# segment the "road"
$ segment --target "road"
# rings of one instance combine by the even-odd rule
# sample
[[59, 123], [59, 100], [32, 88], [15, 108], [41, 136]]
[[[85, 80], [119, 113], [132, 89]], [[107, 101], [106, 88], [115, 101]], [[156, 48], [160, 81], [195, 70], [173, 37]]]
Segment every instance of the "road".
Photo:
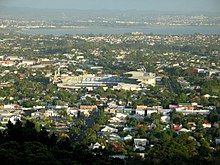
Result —
[[81, 130], [79, 135], [75, 138], [75, 141], [81, 141], [84, 135], [85, 131], [89, 128], [91, 128], [94, 124], [96, 119], [100, 114], [100, 109], [98, 109], [98, 110], [94, 112], [94, 114], [86, 119], [85, 127]]

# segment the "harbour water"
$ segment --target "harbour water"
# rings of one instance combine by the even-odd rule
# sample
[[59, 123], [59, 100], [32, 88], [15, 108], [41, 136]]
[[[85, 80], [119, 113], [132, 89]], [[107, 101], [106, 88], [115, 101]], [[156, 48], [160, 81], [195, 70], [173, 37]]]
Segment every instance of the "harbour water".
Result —
[[131, 27], [121, 28], [117, 27], [113, 28], [101, 27], [90, 27], [79, 29], [28, 29], [17, 31], [20, 33], [28, 34], [33, 35], [41, 34], [48, 35], [57, 35], [55, 36], [64, 35], [73, 35], [80, 34], [78, 35], [87, 34], [122, 34], [134, 32], [142, 32], [145, 34], [151, 34], [170, 35], [176, 35], [193, 34], [197, 33], [204, 34], [210, 34], [208, 35], [215, 34], [220, 35], [220, 27], [209, 27], [191, 26], [188, 26], [184, 27], [149, 27], [145, 28], [141, 27]]

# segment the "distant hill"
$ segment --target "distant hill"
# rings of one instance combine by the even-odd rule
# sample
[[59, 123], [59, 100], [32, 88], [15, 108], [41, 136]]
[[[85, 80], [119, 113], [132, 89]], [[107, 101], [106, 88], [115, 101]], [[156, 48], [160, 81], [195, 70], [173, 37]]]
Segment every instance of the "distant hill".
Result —
[[192, 13], [172, 12], [166, 12], [150, 11], [130, 10], [88, 10], [68, 9], [48, 9], [30, 8], [16, 7], [12, 7], [0, 6], [0, 18], [21, 18], [28, 19], [32, 18], [41, 19], [66, 19], [83, 18], [104, 17], [117, 17], [134, 18], [142, 16], [169, 15], [205, 15], [216, 16], [220, 16], [220, 12], [216, 13], [210, 13], [198, 12]]

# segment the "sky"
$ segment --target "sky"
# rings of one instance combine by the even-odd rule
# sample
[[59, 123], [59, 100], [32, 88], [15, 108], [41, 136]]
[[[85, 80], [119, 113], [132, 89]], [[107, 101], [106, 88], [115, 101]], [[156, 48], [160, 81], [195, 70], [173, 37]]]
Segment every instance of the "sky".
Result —
[[41, 8], [51, 8], [62, 9], [66, 8], [71, 9], [77, 9], [88, 10], [86, 9], [100, 10], [104, 9], [129, 10], [133, 9], [138, 10], [162, 11], [178, 11], [191, 12], [196, 11], [215, 12], [219, 12], [220, 10], [220, 0], [0, 0], [0, 6], [24, 7]]

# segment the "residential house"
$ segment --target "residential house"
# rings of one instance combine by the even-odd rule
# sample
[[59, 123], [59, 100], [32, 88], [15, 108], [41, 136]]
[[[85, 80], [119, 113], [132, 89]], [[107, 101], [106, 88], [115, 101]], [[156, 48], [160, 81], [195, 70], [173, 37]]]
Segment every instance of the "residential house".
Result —
[[88, 117], [89, 115], [90, 117], [90, 112], [95, 111], [97, 110], [97, 106], [95, 105], [90, 106], [88, 105], [81, 105], [79, 110], [80, 114], [82, 114]]
[[123, 130], [125, 132], [131, 132], [133, 129], [133, 127], [124, 127]]
[[17, 62], [9, 61], [3, 61], [2, 60], [1, 65], [6, 67], [10, 67], [17, 64], [15, 63]]
[[31, 118], [40, 119], [44, 117], [44, 112], [36, 111], [38, 112], [32, 112], [31, 114]]
[[150, 115], [154, 113], [158, 113], [158, 110], [154, 109], [148, 109], [147, 112], [147, 116], [149, 117], [152, 116]]
[[175, 131], [180, 131], [178, 130], [182, 129], [182, 124], [173, 124], [173, 127]]
[[118, 113], [116, 113], [116, 117], [124, 120], [127, 116], [126, 114]]
[[147, 114], [147, 110], [143, 109], [136, 109], [136, 113], [137, 115], [146, 116]]
[[123, 137], [123, 140], [130, 140], [134, 138], [130, 135], [126, 135], [128, 136]]
[[144, 116], [148, 115], [147, 114], [147, 108], [149, 107], [145, 106], [137, 106], [136, 110], [136, 114]]
[[136, 115], [129, 115], [129, 118], [134, 118], [139, 121], [144, 119], [144, 117], [140, 115], [134, 114]]
[[113, 117], [108, 120], [110, 123], [116, 122], [120, 123], [124, 121], [122, 120], [121, 119], [116, 117]]
[[146, 149], [146, 145], [150, 143], [149, 142], [147, 139], [136, 139], [135, 137], [134, 142], [134, 146], [133, 150], [136, 151], [137, 150], [144, 151]]
[[19, 109], [21, 107], [19, 105], [15, 104], [6, 104], [5, 106], [4, 104], [4, 109]]
[[131, 114], [135, 114], [135, 109], [131, 108], [124, 108], [123, 114], [130, 115]]
[[95, 144], [91, 143], [91, 145], [89, 147], [90, 150], [99, 149], [100, 148], [104, 149], [106, 147], [100, 144], [101, 143], [96, 142]]
[[109, 137], [110, 140], [119, 141], [123, 139], [117, 134], [110, 134]]
[[204, 122], [203, 125], [204, 128], [211, 128], [212, 127], [211, 123], [207, 122]]
[[30, 66], [35, 64], [35, 61], [31, 60], [23, 60], [21, 64], [22, 65], [26, 66]]
[[170, 116], [162, 116], [161, 119], [161, 121], [168, 124], [169, 122], [170, 124]]
[[68, 108], [67, 109], [67, 115], [73, 117], [78, 117], [79, 109], [75, 107], [70, 107]]
[[169, 116], [170, 114], [171, 111], [172, 113], [172, 109], [162, 109], [157, 111], [159, 112], [158, 113], [162, 114], [164, 116]]
[[11, 111], [5, 110], [1, 110], [0, 113], [0, 123], [3, 124], [7, 124], [9, 120], [14, 124], [15, 124], [17, 120], [21, 120], [22, 115], [18, 113], [20, 113], [21, 112]]
[[58, 115], [57, 111], [53, 110], [46, 110], [44, 114], [46, 117], [53, 117], [58, 116]]
[[105, 112], [114, 113], [112, 114], [121, 113], [123, 114], [125, 106], [110, 106], [106, 108], [105, 111]]
[[108, 132], [113, 133], [114, 132], [118, 132], [118, 129], [107, 126], [105, 126], [102, 130], [101, 128], [101, 132]]
[[190, 132], [192, 131], [185, 128], [182, 128], [178, 131], [181, 132]]
[[196, 123], [194, 122], [188, 122], [187, 125], [189, 126], [191, 130], [195, 130], [196, 128]]

